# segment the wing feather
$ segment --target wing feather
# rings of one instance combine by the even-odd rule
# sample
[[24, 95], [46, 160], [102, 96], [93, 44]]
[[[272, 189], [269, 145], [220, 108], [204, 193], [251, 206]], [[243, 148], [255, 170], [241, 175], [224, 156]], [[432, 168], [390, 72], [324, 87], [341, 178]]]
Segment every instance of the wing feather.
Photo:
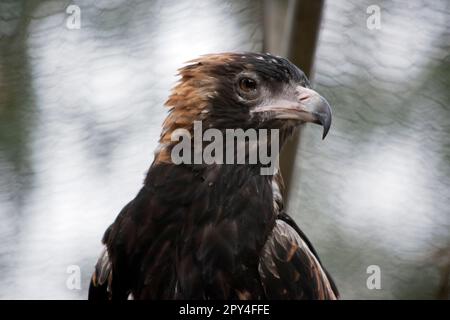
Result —
[[104, 248], [96, 264], [94, 272], [92, 276], [90, 285], [89, 290], [89, 300], [110, 300], [112, 296], [112, 268], [108, 253], [106, 246]]
[[305, 241], [297, 231], [285, 221], [278, 219], [273, 230], [266, 243], [262, 251], [259, 266], [259, 272], [265, 293], [268, 299], [338, 299], [338, 294], [334, 289], [334, 285], [321, 265], [312, 248], [310, 248], [309, 241]]

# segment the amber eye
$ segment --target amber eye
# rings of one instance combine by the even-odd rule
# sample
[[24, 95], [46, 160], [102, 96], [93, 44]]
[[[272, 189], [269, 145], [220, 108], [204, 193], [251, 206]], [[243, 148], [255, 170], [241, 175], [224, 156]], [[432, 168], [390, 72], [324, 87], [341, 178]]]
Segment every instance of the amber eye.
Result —
[[239, 82], [239, 87], [243, 92], [248, 93], [254, 92], [257, 88], [257, 84], [256, 80], [249, 78], [241, 78]]

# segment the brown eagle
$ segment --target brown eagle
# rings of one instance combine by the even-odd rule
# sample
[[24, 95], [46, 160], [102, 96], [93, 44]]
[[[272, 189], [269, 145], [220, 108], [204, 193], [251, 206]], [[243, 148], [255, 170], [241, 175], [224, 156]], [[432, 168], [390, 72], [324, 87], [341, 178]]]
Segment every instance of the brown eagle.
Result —
[[331, 109], [325, 99], [312, 90], [305, 74], [286, 59], [268, 54], [248, 53], [224, 53], [206, 55], [190, 62], [179, 70], [180, 80], [173, 90], [166, 104], [170, 109], [162, 129], [160, 143], [143, 185], [136, 197], [123, 208], [114, 222], [106, 231], [103, 238], [105, 248], [96, 265], [89, 289], [89, 299], [296, 299], [337, 299], [339, 295], [335, 285], [321, 263], [314, 249], [302, 231], [284, 210], [282, 178], [278, 170], [264, 176], [260, 171], [262, 164], [192, 163], [175, 164], [172, 160], [172, 151], [177, 142], [171, 135], [179, 128], [192, 132], [195, 121], [201, 121], [203, 130], [214, 128], [223, 132], [229, 129], [278, 129], [280, 147], [299, 125], [308, 121], [323, 125], [323, 138], [327, 133], [331, 123]]

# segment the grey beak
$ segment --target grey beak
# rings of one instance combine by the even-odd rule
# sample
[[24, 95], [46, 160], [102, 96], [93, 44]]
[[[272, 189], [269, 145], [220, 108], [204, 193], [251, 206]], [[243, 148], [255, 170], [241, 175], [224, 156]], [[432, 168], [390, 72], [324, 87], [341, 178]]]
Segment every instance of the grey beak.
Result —
[[323, 126], [323, 140], [329, 132], [332, 120], [332, 111], [330, 106], [326, 99], [320, 95], [316, 91], [300, 86], [299, 85], [296, 89], [297, 94], [303, 109], [307, 112], [311, 114], [311, 118], [309, 122], [319, 124]]
[[280, 99], [274, 101], [267, 105], [261, 105], [254, 108], [251, 112], [253, 114], [262, 114], [269, 119], [294, 120], [301, 122], [309, 122], [319, 124], [323, 126], [323, 140], [329, 132], [332, 120], [332, 112], [329, 104], [324, 97], [320, 95], [314, 90], [300, 86], [295, 87], [295, 92], [288, 94]]

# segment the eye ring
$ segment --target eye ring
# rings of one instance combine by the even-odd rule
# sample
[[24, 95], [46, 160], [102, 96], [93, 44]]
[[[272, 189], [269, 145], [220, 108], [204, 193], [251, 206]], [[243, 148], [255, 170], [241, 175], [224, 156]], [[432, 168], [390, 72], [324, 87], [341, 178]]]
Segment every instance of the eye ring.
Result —
[[248, 94], [256, 92], [257, 88], [257, 82], [256, 80], [249, 77], [244, 77], [239, 80], [239, 89], [243, 92]]

